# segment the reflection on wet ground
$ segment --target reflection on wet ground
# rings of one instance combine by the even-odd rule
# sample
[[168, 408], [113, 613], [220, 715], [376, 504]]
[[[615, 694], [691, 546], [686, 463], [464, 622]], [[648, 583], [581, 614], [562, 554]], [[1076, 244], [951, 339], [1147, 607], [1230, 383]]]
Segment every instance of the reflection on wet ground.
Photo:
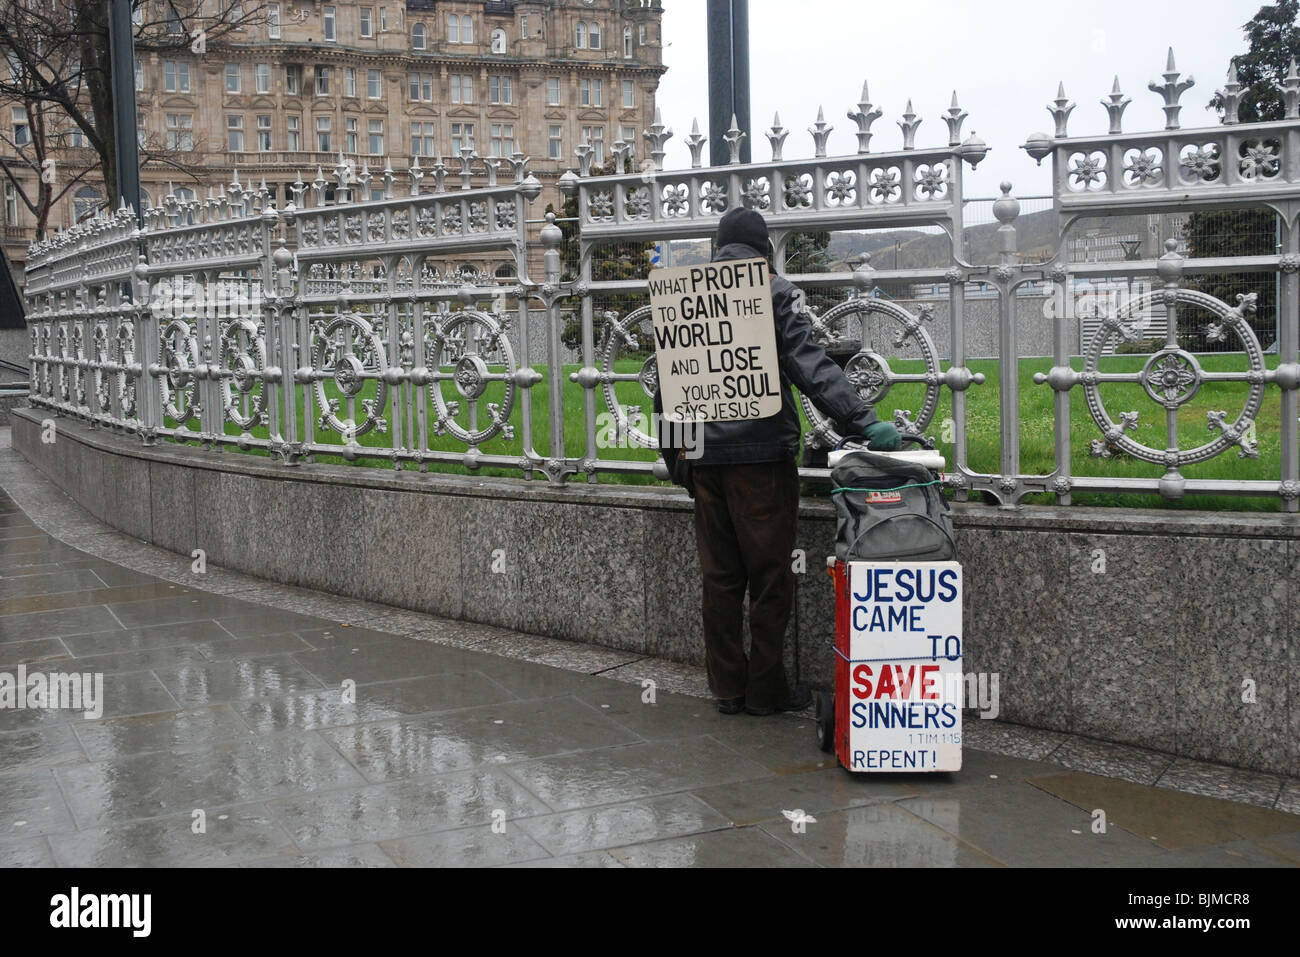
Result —
[[[458, 622], [406, 629], [422, 638], [204, 591], [94, 556], [46, 533], [6, 494], [0, 496], [0, 673], [102, 673], [102, 716], [92, 721], [71, 710], [0, 708], [0, 866], [82, 865], [397, 866], [449, 865], [714, 866], [1292, 866], [1300, 864], [1300, 816], [1283, 810], [1296, 802], [1296, 782], [1216, 768], [1218, 788], [1243, 800], [1223, 800], [1150, 784], [1174, 761], [1169, 757], [1147, 783], [1088, 773], [1079, 767], [1105, 769], [1109, 746], [1049, 733], [1020, 736], [1021, 757], [968, 746], [961, 773], [854, 778], [817, 751], [810, 720], [796, 716], [722, 716], [699, 696], [659, 689], [654, 704], [645, 703], [636, 671], [669, 666], [574, 645], [568, 670], [474, 649], [540, 645], [541, 639]], [[8, 450], [0, 452], [0, 479], [10, 491], [21, 481], [24, 500], [41, 480]], [[972, 727], [990, 748], [1010, 730]], [[676, 665], [677, 685], [697, 688], [699, 677]], [[1071, 766], [1031, 758], [1069, 752]], [[563, 643], [548, 642], [550, 660], [561, 661]], [[623, 681], [585, 673], [616, 670]]]

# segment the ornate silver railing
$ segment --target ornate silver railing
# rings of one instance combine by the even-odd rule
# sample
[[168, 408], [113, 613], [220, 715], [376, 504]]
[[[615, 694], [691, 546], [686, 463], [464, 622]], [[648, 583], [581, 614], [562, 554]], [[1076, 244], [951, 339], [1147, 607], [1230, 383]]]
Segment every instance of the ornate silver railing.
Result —
[[[1300, 502], [1297, 393], [1300, 389], [1300, 74], [1287, 79], [1284, 121], [1182, 130], [1179, 100], [1191, 82], [1176, 71], [1171, 55], [1163, 83], [1152, 83], [1168, 117], [1165, 131], [1125, 134], [1121, 122], [1128, 98], [1116, 87], [1103, 102], [1110, 125], [1105, 136], [1071, 137], [1067, 128], [1074, 105], [1061, 89], [1049, 108], [1056, 129], [1028, 137], [1024, 150], [1053, 164], [1056, 252], [1044, 262], [1023, 262], [1018, 249], [1019, 204], [1006, 183], [996, 203], [996, 262], [964, 261], [963, 173], [989, 150], [977, 136], [961, 137], [966, 116], [955, 100], [945, 115], [947, 146], [916, 148], [920, 119], [909, 108], [900, 121], [902, 149], [871, 153], [872, 125], [882, 114], [866, 93], [848, 114], [859, 140], [855, 155], [827, 156], [830, 127], [821, 114], [811, 128], [813, 158], [785, 159], [786, 128], [773, 122], [769, 161], [739, 164], [740, 130], [729, 131], [730, 165], [706, 168], [698, 128], [687, 138], [692, 168], [664, 170], [665, 144], [672, 135], [659, 118], [644, 134], [649, 158], [639, 172], [594, 177], [588, 143], [560, 184], [577, 208], [578, 266], [566, 271], [560, 255], [566, 239], [553, 216], [534, 234], [526, 217], [541, 188], [522, 155], [494, 161], [464, 150], [455, 165], [372, 173], [341, 160], [330, 176], [295, 184], [282, 210], [264, 188], [233, 182], [202, 201], [167, 197], [138, 230], [128, 209], [102, 216], [31, 246], [27, 271], [33, 404], [142, 437], [257, 450], [289, 465], [327, 455], [405, 464], [507, 469], [557, 484], [612, 473], [658, 475], [646, 414], [656, 383], [645, 279], [595, 279], [609, 245], [711, 237], [721, 213], [740, 204], [763, 211], [779, 262], [807, 232], [922, 227], [945, 234], [952, 254], [936, 267], [879, 270], [864, 256], [851, 268], [789, 276], [805, 290], [839, 302], [810, 316], [822, 341], [848, 355], [844, 367], [861, 392], [910, 435], [951, 430], [949, 485], [962, 498], [981, 491], [1007, 506], [1042, 492], [1065, 504], [1080, 491], [1277, 496], [1289, 512]], [[1081, 217], [1262, 208], [1278, 215], [1280, 247], [1270, 255], [1185, 260], [1171, 235], [1164, 255], [1113, 263], [1071, 263], [1065, 234]], [[1053, 469], [1026, 474], [1020, 456], [1021, 408], [1018, 291], [1032, 284], [1051, 288], [1051, 366], [1032, 380], [1052, 393]], [[1272, 363], [1251, 324], [1252, 296], [1230, 303], [1186, 285], [1188, 276], [1241, 271], [1278, 276], [1277, 360]], [[1065, 303], [1078, 281], [1122, 276], [1150, 281], [1152, 291], [1097, 315], [1077, 369], [1071, 363], [1077, 342]], [[976, 283], [995, 297], [997, 385], [970, 366], [968, 292]], [[1241, 407], [1206, 412], [1207, 441], [1186, 445], [1179, 424], [1203, 386], [1239, 383]], [[1234, 369], [1210, 371], [1179, 336], [1179, 315], [1204, 316], [1207, 342], [1235, 342]], [[1188, 477], [1183, 470], [1219, 458], [1222, 472], [1276, 441], [1281, 469], [1273, 478]], [[972, 439], [988, 444], [990, 425], [970, 421], [971, 389], [998, 389], [996, 468], [972, 466]], [[1151, 313], [1164, 316], [1164, 341], [1135, 370], [1117, 371], [1105, 358], [1116, 343], [1136, 341]], [[1104, 463], [1094, 474], [1075, 474], [1070, 419], [1079, 390], [1097, 432], [1088, 449]], [[947, 289], [946, 299], [909, 305], [873, 295], [880, 282]], [[805, 398], [809, 445], [826, 448], [841, 440], [832, 423]], [[1260, 409], [1276, 397], [1282, 410], [1277, 434], [1259, 435]], [[1105, 470], [1107, 458], [1150, 464], [1149, 476], [1124, 477]], [[1150, 410], [1121, 408], [1106, 392], [1139, 387]], [[1164, 425], [1163, 443], [1136, 434], [1153, 410]], [[932, 335], [936, 306], [946, 312], [946, 361]], [[890, 391], [911, 385], [919, 399], [910, 408], [893, 408]], [[1224, 93], [1233, 122], [1240, 88], [1231, 76]], [[616, 141], [612, 155], [627, 161], [631, 145]], [[499, 263], [512, 278], [493, 279]], [[935, 421], [943, 402], [952, 416]]]

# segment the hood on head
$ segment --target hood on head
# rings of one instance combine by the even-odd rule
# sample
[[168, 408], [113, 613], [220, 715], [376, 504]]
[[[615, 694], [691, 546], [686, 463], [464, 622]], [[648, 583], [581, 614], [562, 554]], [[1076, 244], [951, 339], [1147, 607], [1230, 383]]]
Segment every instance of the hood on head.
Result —
[[716, 246], [720, 248], [735, 244], [742, 244], [757, 250], [764, 255], [771, 256], [773, 252], [765, 220], [757, 211], [745, 208], [736, 208], [727, 212], [720, 220], [716, 236]]

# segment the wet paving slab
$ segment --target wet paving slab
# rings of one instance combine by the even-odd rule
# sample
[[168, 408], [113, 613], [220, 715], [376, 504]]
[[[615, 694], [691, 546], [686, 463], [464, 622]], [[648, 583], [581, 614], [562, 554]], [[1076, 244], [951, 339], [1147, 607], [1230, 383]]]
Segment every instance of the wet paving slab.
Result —
[[[94, 716], [69, 708], [0, 708], [0, 866], [418, 867], [422, 866], [605, 867], [1031, 866], [1300, 867], [1300, 783], [1278, 777], [1231, 771], [1127, 746], [973, 720], [962, 771], [949, 774], [851, 776], [817, 748], [806, 716], [724, 716], [691, 691], [699, 685], [699, 670], [626, 653], [401, 612], [256, 582], [209, 593], [198, 579], [160, 577], [51, 536], [10, 497], [12, 487], [67, 528], [83, 527], [82, 545], [117, 541], [90, 518], [77, 526], [74, 506], [5, 450], [0, 455], [0, 670], [96, 675], [104, 683]], [[657, 694], [645, 695], [642, 679], [665, 675]], [[122, 540], [121, 556], [140, 555], [140, 544]], [[142, 558], [162, 571], [167, 552]]]

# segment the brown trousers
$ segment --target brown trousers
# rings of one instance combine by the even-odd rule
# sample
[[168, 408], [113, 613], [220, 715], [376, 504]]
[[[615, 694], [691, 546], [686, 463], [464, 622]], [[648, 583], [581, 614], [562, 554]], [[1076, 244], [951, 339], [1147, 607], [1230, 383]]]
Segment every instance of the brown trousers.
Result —
[[[772, 708], [787, 698], [788, 690], [783, 662], [783, 644], [795, 594], [793, 562], [800, 481], [794, 460], [778, 462], [698, 466], [692, 471], [695, 485], [695, 528], [703, 583], [702, 608], [708, 677], [712, 692], [719, 699], [744, 698], [748, 707]], [[745, 594], [749, 591], [750, 654], [745, 656], [742, 625]]]

